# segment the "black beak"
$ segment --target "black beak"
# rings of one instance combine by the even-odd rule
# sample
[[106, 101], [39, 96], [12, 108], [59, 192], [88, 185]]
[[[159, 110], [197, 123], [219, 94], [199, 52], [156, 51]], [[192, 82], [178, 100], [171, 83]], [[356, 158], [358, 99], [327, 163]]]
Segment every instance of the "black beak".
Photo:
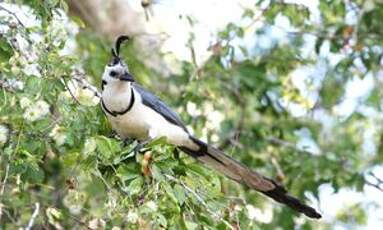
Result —
[[126, 73], [120, 76], [119, 79], [123, 81], [128, 81], [133, 82], [135, 81], [132, 75], [126, 72]]

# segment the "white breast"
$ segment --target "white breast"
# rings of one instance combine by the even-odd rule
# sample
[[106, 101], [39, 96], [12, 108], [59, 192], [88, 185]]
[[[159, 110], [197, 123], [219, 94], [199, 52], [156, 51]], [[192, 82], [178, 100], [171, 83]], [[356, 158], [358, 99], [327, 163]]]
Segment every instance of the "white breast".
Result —
[[[114, 130], [123, 138], [134, 138], [140, 140], [155, 139], [163, 136], [167, 138], [168, 143], [178, 146], [186, 146], [195, 147], [195, 145], [189, 138], [189, 134], [180, 127], [168, 122], [164, 117], [142, 103], [142, 99], [138, 92], [134, 90], [135, 98], [134, 105], [130, 111], [122, 115], [113, 116], [107, 113], [108, 118]], [[116, 86], [106, 86], [102, 94], [102, 96], [104, 103], [108, 110], [115, 111], [122, 111], [128, 107], [130, 100], [130, 89], [117, 89]]]

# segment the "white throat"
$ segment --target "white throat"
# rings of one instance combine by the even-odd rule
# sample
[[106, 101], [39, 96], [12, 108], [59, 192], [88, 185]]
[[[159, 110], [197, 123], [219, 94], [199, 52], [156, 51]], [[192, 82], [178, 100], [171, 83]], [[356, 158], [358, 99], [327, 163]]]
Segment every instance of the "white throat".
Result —
[[108, 81], [104, 86], [104, 88], [102, 92], [102, 99], [104, 104], [108, 110], [113, 111], [122, 111], [126, 109], [129, 105], [131, 101], [132, 95], [132, 82], [124, 81]]

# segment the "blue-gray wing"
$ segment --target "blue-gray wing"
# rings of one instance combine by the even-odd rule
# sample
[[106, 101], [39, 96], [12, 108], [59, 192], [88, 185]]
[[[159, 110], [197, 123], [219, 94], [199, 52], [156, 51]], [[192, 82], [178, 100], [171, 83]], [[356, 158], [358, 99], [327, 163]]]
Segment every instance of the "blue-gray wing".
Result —
[[173, 111], [162, 101], [156, 96], [150, 92], [143, 88], [143, 87], [136, 83], [134, 83], [133, 86], [136, 91], [140, 94], [142, 99], [142, 103], [151, 108], [158, 113], [163, 116], [166, 120], [175, 125], [180, 127], [186, 131], [187, 132], [188, 132], [185, 126], [178, 115]]

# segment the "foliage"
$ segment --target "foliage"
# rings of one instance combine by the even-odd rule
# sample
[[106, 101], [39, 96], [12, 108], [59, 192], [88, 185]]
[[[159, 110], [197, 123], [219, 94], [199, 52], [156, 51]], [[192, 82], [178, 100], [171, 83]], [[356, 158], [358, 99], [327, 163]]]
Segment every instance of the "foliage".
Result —
[[[0, 148], [1, 154], [0, 223], [4, 230], [27, 226], [29, 222], [39, 227], [74, 228], [87, 226], [91, 228], [113, 228], [227, 229], [231, 228], [256, 229], [292, 228], [295, 224], [307, 230], [317, 227], [319, 223], [297, 217], [296, 213], [207, 169], [160, 139], [149, 145], [153, 159], [150, 163], [151, 176], [144, 176], [141, 169], [146, 163], [142, 154], [131, 154], [136, 142], [126, 144], [114, 136], [93, 91], [81, 88], [78, 79], [84, 79], [95, 85], [99, 85], [103, 67], [108, 61], [111, 44], [107, 39], [96, 35], [87, 28], [78, 33], [74, 21], [68, 20], [65, 1], [52, 0], [48, 1], [15, 1], [28, 9], [28, 13], [36, 17], [36, 24], [25, 25], [1, 3], [0, 26]], [[342, 188], [351, 188], [361, 192], [369, 183], [365, 176], [373, 167], [382, 163], [381, 126], [381, 79], [377, 77], [382, 71], [382, 25], [378, 19], [383, 17], [383, 5], [377, 1], [333, 1], [319, 0], [321, 24], [310, 21], [312, 14], [305, 6], [274, 1], [259, 1], [253, 8], [244, 10], [243, 18], [253, 23], [262, 19], [262, 26], [256, 30], [256, 37], [269, 36], [268, 32], [279, 16], [287, 17], [295, 30], [287, 32], [286, 42], [272, 41], [270, 47], [249, 49], [236, 45], [232, 41], [247, 36], [249, 28], [231, 23], [219, 33], [210, 58], [200, 67], [193, 62], [182, 62], [182, 71], [169, 77], [163, 76], [142, 62], [133, 42], [124, 47], [124, 55], [134, 76], [179, 111], [183, 120], [193, 129], [195, 134], [220, 147], [248, 166], [281, 181], [291, 193], [305, 200], [307, 193], [318, 199], [318, 187], [328, 183], [337, 191]], [[357, 109], [345, 115], [335, 111], [347, 97], [347, 84], [354, 79], [372, 77], [375, 84], [368, 94], [358, 99]], [[344, 223], [366, 224], [367, 217], [361, 204], [356, 204], [350, 213], [340, 213], [337, 218]], [[322, 76], [307, 76], [301, 88], [295, 83], [292, 74], [296, 68], [315, 67], [323, 72]], [[272, 213], [272, 218], [263, 223], [250, 213], [255, 207]], [[310, 37], [315, 39], [313, 50], [309, 55], [303, 55], [304, 40]], [[77, 48], [70, 54], [64, 53], [68, 39], [76, 40]], [[354, 14], [358, 21], [353, 24], [344, 20], [347, 14]], [[364, 149], [365, 142], [373, 143], [373, 149]], [[332, 223], [320, 222], [322, 228], [330, 228]], [[333, 62], [330, 56], [340, 54], [339, 61]], [[321, 200], [321, 209], [326, 213], [326, 202]], [[298, 117], [292, 108], [306, 113]], [[298, 143], [312, 143], [307, 148]], [[313, 145], [318, 147], [319, 151], [312, 150]], [[325, 55], [327, 46], [330, 54]], [[372, 134], [366, 139], [367, 131]]]

